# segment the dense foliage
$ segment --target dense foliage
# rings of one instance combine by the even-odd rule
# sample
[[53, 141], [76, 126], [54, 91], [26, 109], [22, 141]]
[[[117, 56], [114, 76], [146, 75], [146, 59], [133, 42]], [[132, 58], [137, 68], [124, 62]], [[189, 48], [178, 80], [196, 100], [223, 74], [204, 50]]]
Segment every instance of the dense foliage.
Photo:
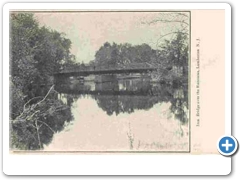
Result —
[[[53, 88], [49, 91], [50, 87], [53, 83], [52, 74], [74, 64], [74, 56], [70, 53], [71, 41], [62, 34], [58, 32], [39, 25], [33, 14], [27, 13], [12, 13], [10, 16], [10, 90], [11, 94], [10, 103], [10, 110], [11, 134], [11, 145], [13, 148], [24, 149], [39, 149], [51, 139], [54, 131], [58, 131], [63, 127], [64, 121], [70, 120], [71, 116], [69, 108], [65, 106], [62, 102], [57, 99]], [[63, 109], [60, 115], [59, 108]], [[45, 130], [45, 134], [41, 133]]]
[[161, 48], [157, 49], [154, 49], [150, 46], [146, 44], [138, 45], [134, 46], [128, 43], [123, 44], [119, 44], [106, 42], [95, 54], [95, 61], [94, 61], [96, 68], [102, 69], [109, 68], [132, 68], [157, 67], [158, 69], [156, 76], [161, 77], [161, 79], [167, 79], [171, 81], [177, 78], [176, 76], [183, 78], [183, 77], [187, 78], [188, 74], [188, 38], [186, 34], [179, 32], [177, 32], [172, 40], [164, 40], [161, 45]]
[[99, 50], [96, 52], [95, 57], [95, 62], [97, 66], [97, 67], [101, 67], [105, 68], [106, 67], [115, 68], [119, 68], [128, 66], [133, 64], [133, 62], [135, 66], [139, 66], [141, 63], [141, 67], [142, 66], [146, 65], [146, 62], [150, 62], [157, 58], [157, 51], [152, 49], [149, 45], [145, 44], [140, 45], [136, 46], [132, 46], [132, 45], [128, 43], [122, 44], [117, 45], [116, 43], [111, 44], [107, 42], [102, 46], [101, 46]]
[[[158, 99], [152, 87], [147, 83], [143, 88], [141, 83], [128, 86], [129, 90], [146, 91], [150, 96], [145, 96], [141, 98], [137, 96], [130, 97], [126, 96], [95, 96], [98, 105], [110, 115], [114, 113], [118, 114], [122, 112], [132, 113], [136, 109], [148, 109], [158, 102], [172, 101], [171, 111], [180, 117], [181, 121], [185, 121], [183, 106], [187, 106], [188, 88], [187, 82], [188, 72], [188, 34], [179, 31], [174, 33], [171, 39], [165, 40], [155, 49], [147, 44], [136, 45], [132, 45], [128, 43], [120, 44], [105, 42], [95, 54], [95, 59], [88, 64], [75, 63], [75, 56], [70, 53], [71, 41], [63, 34], [40, 25], [31, 13], [10, 13], [10, 90], [11, 96], [10, 100], [11, 148], [25, 150], [41, 149], [50, 142], [55, 132], [62, 130], [66, 122], [70, 121], [72, 117], [70, 110], [72, 99], [65, 103], [59, 100], [56, 90], [53, 85], [53, 74], [65, 70], [85, 70], [88, 68], [100, 69], [133, 68], [156, 67], [157, 71], [151, 74], [152, 80], [158, 83], [165, 83], [171, 86], [171, 89], [182, 89], [184, 94], [184, 100], [181, 98], [175, 98], [174, 92], [169, 92], [168, 89], [156, 89], [156, 92], [160, 92], [163, 94], [157, 94]], [[105, 89], [114, 88], [107, 83], [107, 87], [96, 85], [96, 89], [105, 90]], [[153, 93], [156, 96], [150, 97]]]
[[[134, 112], [134, 109], [148, 109], [160, 101], [171, 102], [171, 110], [176, 117], [178, 119], [182, 122], [187, 122], [187, 116], [186, 118], [185, 108], [188, 108], [188, 78], [189, 50], [188, 46], [189, 42], [188, 34], [184, 32], [178, 31], [171, 34], [173, 38], [169, 39], [164, 39], [161, 43], [159, 42], [158, 49], [154, 49], [150, 46], [146, 44], [138, 45], [134, 46], [128, 43], [120, 44], [106, 42], [96, 53], [94, 61], [96, 68], [140, 68], [154, 67], [158, 70], [151, 73], [152, 81], [159, 83], [158, 86], [162, 87], [155, 91], [159, 93], [152, 98], [146, 97], [141, 97], [101, 96], [97, 97], [97, 101], [100, 107], [110, 115], [114, 113], [118, 114], [121, 112], [127, 112], [129, 113]], [[151, 95], [153, 93], [151, 85], [144, 84], [150, 89], [143, 89]], [[138, 85], [134, 83], [133, 88], [138, 90]], [[140, 82], [139, 90], [143, 90]], [[167, 91], [169, 87], [172, 91]], [[109, 84], [106, 88], [110, 88]], [[159, 84], [164, 84], [163, 87]], [[163, 94], [159, 94], [160, 91]]]

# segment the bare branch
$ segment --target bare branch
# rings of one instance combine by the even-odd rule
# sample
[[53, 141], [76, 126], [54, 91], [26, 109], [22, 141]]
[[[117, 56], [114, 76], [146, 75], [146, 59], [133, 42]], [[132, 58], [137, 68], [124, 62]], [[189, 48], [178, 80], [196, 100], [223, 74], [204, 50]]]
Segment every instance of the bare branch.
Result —
[[158, 46], [158, 44], [160, 40], [164, 37], [172, 34], [176, 34], [179, 33], [189, 35], [189, 34], [184, 32], [180, 32], [176, 31], [177, 32], [171, 32], [163, 35], [159, 38], [158, 39], [156, 45], [157, 48]]
[[[54, 87], [54, 84], [49, 90], [48, 92], [42, 100], [37, 103], [34, 107], [35, 107], [44, 101], [50, 93], [51, 91]], [[37, 97], [35, 97], [31, 99], [25, 104], [24, 105], [24, 106], [23, 110], [21, 114], [14, 119], [16, 119], [20, 118], [26, 110], [26, 106], [29, 102], [35, 98], [39, 98]], [[32, 117], [34, 115], [33, 113]]]
[[52, 86], [49, 90], [45, 97], [40, 101], [36, 104], [38, 105], [44, 101], [50, 93], [51, 91], [54, 87], [54, 85], [52, 85]]
[[40, 110], [35, 111], [34, 114], [33, 112], [31, 116], [27, 117], [26, 121], [27, 120], [30, 120], [34, 115], [40, 112]]
[[183, 13], [179, 13], [181, 12], [175, 14], [179, 15], [189, 18], [189, 16]]
[[26, 105], [30, 103], [31, 101], [35, 99], [42, 98], [44, 96], [39, 96], [31, 98], [28, 102], [27, 100], [27, 103], [24, 104], [24, 109], [23, 107], [24, 111], [26, 109]]
[[37, 132], [38, 139], [39, 145], [40, 150], [42, 148], [41, 143], [40, 135], [39, 134], [39, 130], [37, 122], [37, 121], [36, 119], [35, 124]]
[[35, 120], [40, 122], [49, 128], [54, 134], [56, 132], [46, 123], [40, 120]]
[[169, 23], [183, 23], [187, 25], [190, 25], [188, 23], [184, 21], [174, 20], [167, 20], [158, 19], [151, 21], [147, 23], [149, 25], [154, 24], [158, 22]]

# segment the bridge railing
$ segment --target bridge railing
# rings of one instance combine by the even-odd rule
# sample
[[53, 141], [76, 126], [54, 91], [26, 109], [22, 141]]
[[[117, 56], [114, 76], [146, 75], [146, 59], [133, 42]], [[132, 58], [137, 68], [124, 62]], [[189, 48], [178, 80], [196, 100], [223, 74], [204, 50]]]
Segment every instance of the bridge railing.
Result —
[[84, 72], [89, 71], [87, 72], [102, 71], [106, 71], [110, 70], [108, 71], [117, 70], [130, 70], [145, 69], [153, 69], [153, 67], [96, 67], [94, 68], [93, 66], [92, 68], [82, 69], [74, 69], [64, 70], [59, 73], [63, 73], [78, 72]]

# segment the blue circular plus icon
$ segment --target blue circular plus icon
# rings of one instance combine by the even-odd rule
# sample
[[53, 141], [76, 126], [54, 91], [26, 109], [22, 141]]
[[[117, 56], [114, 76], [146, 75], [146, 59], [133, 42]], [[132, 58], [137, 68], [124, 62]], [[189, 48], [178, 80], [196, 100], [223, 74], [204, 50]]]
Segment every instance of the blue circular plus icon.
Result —
[[233, 155], [236, 151], [238, 147], [238, 143], [236, 139], [232, 136], [224, 136], [220, 138], [217, 144], [217, 146], [219, 153], [225, 156], [229, 156]]

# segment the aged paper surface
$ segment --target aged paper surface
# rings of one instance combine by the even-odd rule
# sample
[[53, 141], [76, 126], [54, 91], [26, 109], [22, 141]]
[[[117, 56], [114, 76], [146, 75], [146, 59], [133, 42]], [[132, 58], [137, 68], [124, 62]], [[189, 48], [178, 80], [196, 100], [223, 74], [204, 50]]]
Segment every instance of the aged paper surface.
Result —
[[218, 138], [224, 134], [225, 120], [225, 104], [224, 100], [225, 94], [225, 52], [225, 14], [224, 10], [193, 10], [191, 13], [192, 22], [191, 41], [191, 88], [191, 115], [192, 153], [218, 153], [216, 146]]
[[10, 54], [11, 71], [10, 76], [11, 108], [10, 151], [15, 152], [31, 152], [118, 153], [183, 153], [202, 154], [217, 153], [216, 144], [218, 138], [224, 134], [224, 93], [225, 33], [224, 10], [216, 10], [146, 11], [140, 10], [122, 11], [58, 11], [54, 12], [44, 11], [11, 11], [10, 16]]

